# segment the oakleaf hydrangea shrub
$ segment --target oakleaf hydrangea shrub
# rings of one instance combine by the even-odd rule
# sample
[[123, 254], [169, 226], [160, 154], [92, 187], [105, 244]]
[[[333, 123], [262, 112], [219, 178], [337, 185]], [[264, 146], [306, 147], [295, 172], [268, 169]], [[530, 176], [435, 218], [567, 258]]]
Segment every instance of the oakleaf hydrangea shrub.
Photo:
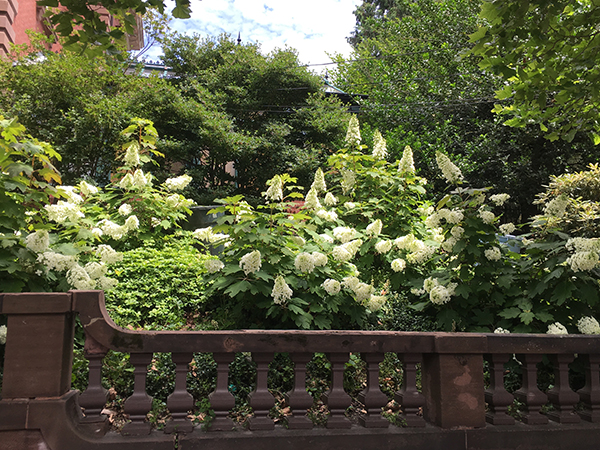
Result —
[[49, 145], [28, 138], [19, 122], [1, 119], [0, 124], [2, 131], [1, 153], [2, 175], [1, 198], [3, 209], [11, 213], [3, 220], [1, 234], [3, 252], [0, 256], [0, 276], [8, 281], [2, 284], [2, 291], [64, 291], [70, 289], [99, 289], [110, 291], [117, 283], [117, 279], [107, 276], [109, 266], [121, 260], [120, 250], [139, 247], [141, 243], [177, 226], [177, 222], [191, 212], [187, 207], [192, 203], [177, 192], [190, 180], [184, 176], [168, 180], [163, 186], [154, 187], [152, 175], [143, 171], [142, 165], [150, 161], [155, 149], [156, 132], [150, 121], [137, 119], [122, 133], [126, 141], [117, 156], [123, 165], [115, 171], [111, 184], [101, 188], [84, 181], [74, 186], [60, 186], [60, 177], [51, 164], [51, 158], [60, 158]]

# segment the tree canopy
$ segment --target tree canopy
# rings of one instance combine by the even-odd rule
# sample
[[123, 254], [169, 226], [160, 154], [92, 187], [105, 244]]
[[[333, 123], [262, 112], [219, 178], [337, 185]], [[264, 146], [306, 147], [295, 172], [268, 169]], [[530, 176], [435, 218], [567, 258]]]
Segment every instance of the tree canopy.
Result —
[[481, 17], [487, 21], [470, 38], [475, 44], [472, 52], [482, 58], [480, 67], [504, 77], [505, 83], [496, 93], [497, 99], [505, 101], [495, 106], [495, 112], [511, 117], [505, 123], [512, 126], [522, 127], [533, 123], [538, 124], [548, 139], [555, 140], [561, 138], [571, 142], [579, 131], [588, 133], [596, 146], [600, 141], [600, 91], [597, 86], [600, 73], [598, 54], [600, 47], [600, 2], [587, 0], [567, 1], [534, 0], [525, 2], [520, 0], [485, 0], [482, 5]]

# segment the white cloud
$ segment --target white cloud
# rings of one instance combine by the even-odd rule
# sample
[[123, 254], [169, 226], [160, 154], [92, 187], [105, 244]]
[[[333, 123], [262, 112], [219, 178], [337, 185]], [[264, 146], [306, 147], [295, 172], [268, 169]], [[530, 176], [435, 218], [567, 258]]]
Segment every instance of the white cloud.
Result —
[[[277, 48], [292, 47], [298, 51], [300, 62], [307, 64], [317, 64], [331, 62], [327, 54], [340, 53], [348, 57], [351, 49], [346, 39], [354, 28], [355, 22], [353, 11], [363, 0], [303, 0], [302, 2], [277, 0], [191, 0], [192, 18], [185, 20], [174, 20], [172, 28], [182, 33], [215, 36], [225, 32], [236, 38], [239, 31], [243, 42], [259, 42], [263, 53], [268, 53]], [[160, 50], [156, 49], [148, 56], [152, 59], [160, 56]]]

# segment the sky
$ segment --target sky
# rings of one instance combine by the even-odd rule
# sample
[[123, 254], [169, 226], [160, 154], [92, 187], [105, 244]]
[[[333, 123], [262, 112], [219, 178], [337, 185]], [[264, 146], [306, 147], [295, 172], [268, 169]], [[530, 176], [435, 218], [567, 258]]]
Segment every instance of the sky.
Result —
[[[346, 39], [354, 28], [355, 22], [354, 10], [363, 0], [304, 0], [300, 1], [278, 0], [191, 0], [192, 18], [184, 20], [173, 20], [171, 28], [181, 33], [216, 36], [222, 33], [228, 33], [236, 40], [239, 32], [243, 42], [260, 43], [262, 54], [266, 54], [277, 48], [292, 47], [298, 51], [300, 63], [313, 65], [327, 63], [331, 61], [327, 54], [339, 53], [347, 57], [352, 50]], [[154, 48], [146, 55], [146, 59], [157, 60], [163, 52], [158, 48]], [[314, 66], [314, 70], [319, 72], [328, 66]]]

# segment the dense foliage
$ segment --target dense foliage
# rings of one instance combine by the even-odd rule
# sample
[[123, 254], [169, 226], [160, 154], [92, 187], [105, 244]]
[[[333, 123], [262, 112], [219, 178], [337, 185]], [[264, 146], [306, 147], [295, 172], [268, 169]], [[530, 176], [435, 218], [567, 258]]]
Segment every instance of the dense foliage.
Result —
[[552, 175], [583, 170], [588, 163], [597, 161], [597, 151], [585, 135], [577, 133], [571, 142], [546, 140], [537, 126], [529, 125], [519, 129], [506, 127], [492, 111], [495, 102], [494, 93], [504, 86], [502, 78], [479, 67], [480, 58], [468, 53], [473, 45], [468, 36], [486, 23], [478, 16], [481, 2], [469, 0], [419, 1], [365, 1], [358, 9], [354, 51], [349, 59], [337, 58], [338, 70], [333, 75], [335, 84], [346, 91], [368, 95], [368, 99], [361, 101], [361, 119], [366, 137], [378, 129], [387, 136], [390, 158], [399, 158], [404, 147], [409, 144], [415, 152], [417, 168], [420, 175], [435, 183], [435, 192], [444, 190], [444, 180], [433, 170], [436, 152], [441, 151], [450, 155], [475, 187], [492, 187], [497, 192], [507, 192], [512, 196], [505, 213], [514, 221], [525, 221], [539, 212], [532, 202]]
[[495, 106], [495, 112], [509, 116], [505, 124], [520, 127], [533, 123], [538, 124], [549, 140], [564, 139], [571, 142], [579, 131], [587, 132], [595, 145], [600, 144], [600, 123], [598, 119], [598, 106], [600, 99], [597, 87], [597, 81], [600, 71], [597, 61], [597, 54], [600, 47], [598, 24], [600, 17], [600, 5], [592, 1], [527, 1], [512, 0], [488, 1], [482, 3], [481, 15], [486, 21], [470, 38], [476, 44], [472, 52], [481, 57], [480, 68], [500, 74], [506, 83], [498, 88], [496, 95], [499, 100], [508, 100]]

